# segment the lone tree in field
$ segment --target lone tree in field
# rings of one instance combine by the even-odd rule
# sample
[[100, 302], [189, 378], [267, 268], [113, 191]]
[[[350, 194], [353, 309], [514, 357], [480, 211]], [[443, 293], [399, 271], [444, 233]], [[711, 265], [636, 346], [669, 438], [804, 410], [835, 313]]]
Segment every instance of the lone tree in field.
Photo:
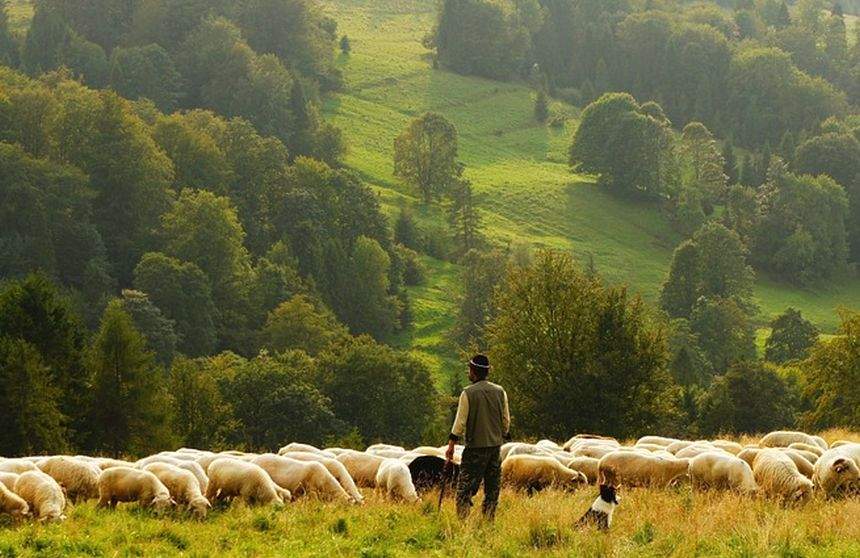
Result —
[[598, 277], [591, 277], [566, 254], [546, 252], [538, 255], [532, 265], [523, 268], [511, 267], [494, 300], [496, 313], [488, 327], [488, 345], [493, 348], [494, 376], [508, 389], [513, 415], [517, 417], [517, 434], [528, 436], [544, 435], [562, 437], [578, 431], [594, 431], [617, 436], [630, 436], [638, 432], [671, 428], [679, 391], [672, 381], [668, 369], [669, 353], [665, 329], [651, 318], [645, 305], [638, 297], [630, 298], [624, 288], [605, 288]]
[[586, 107], [570, 149], [570, 165], [581, 171], [600, 175], [599, 183], [615, 193], [631, 197], [653, 198], [659, 195], [666, 187], [662, 179], [665, 174], [670, 133], [667, 121], [662, 121], [655, 116], [653, 108], [659, 107], [651, 103], [640, 106], [632, 96], [626, 93], [607, 93]]
[[811, 322], [803, 318], [800, 311], [793, 308], [787, 308], [785, 312], [771, 322], [772, 333], [767, 339], [765, 349], [765, 360], [779, 364], [792, 360], [806, 359], [810, 348], [818, 341], [819, 331]]
[[406, 130], [395, 139], [394, 148], [394, 174], [419, 191], [425, 203], [430, 203], [446, 191], [458, 174], [458, 144], [457, 131], [453, 124], [440, 115], [433, 113], [427, 113], [410, 123]]

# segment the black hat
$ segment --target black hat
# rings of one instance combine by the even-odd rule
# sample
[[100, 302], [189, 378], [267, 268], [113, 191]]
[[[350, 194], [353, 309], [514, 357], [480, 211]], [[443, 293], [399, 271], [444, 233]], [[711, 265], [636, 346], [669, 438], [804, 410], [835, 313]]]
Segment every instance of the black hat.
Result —
[[469, 365], [479, 370], [484, 370], [488, 371], [490, 369], [490, 365], [489, 360], [487, 356], [483, 354], [477, 354], [471, 358], [469, 362]]

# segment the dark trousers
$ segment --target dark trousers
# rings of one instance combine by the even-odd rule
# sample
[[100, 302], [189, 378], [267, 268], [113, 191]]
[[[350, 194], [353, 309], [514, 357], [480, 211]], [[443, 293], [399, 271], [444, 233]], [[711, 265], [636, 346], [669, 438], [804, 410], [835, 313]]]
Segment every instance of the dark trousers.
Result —
[[483, 481], [484, 487], [484, 498], [482, 508], [484, 516], [490, 519], [494, 517], [499, 497], [501, 476], [500, 447], [474, 448], [467, 447], [463, 451], [457, 488], [456, 502], [458, 515], [462, 518], [468, 517], [473, 504], [472, 499], [477, 493]]

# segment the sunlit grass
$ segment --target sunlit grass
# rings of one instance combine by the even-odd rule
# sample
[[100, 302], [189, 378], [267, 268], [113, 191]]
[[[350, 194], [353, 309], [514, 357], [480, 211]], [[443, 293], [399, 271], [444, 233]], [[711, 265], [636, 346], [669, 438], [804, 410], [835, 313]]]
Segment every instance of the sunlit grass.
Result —
[[601, 556], [689, 556], [693, 555], [798, 556], [851, 556], [860, 554], [860, 500], [825, 501], [819, 498], [799, 507], [784, 507], [774, 502], [723, 493], [692, 493], [689, 487], [663, 491], [638, 489], [621, 492], [622, 501], [609, 534], [577, 529], [574, 524], [596, 496], [593, 486], [573, 494], [549, 491], [532, 498], [503, 490], [497, 521], [490, 526], [476, 516], [462, 525], [456, 518], [451, 500], [447, 500], [441, 514], [436, 513], [436, 494], [430, 493], [417, 505], [386, 503], [368, 491], [368, 503], [357, 508], [305, 500], [280, 508], [251, 509], [241, 504], [213, 513], [203, 522], [182, 515], [158, 517], [133, 506], [113, 512], [97, 510], [92, 502], [69, 509], [66, 523], [50, 525], [30, 524], [0, 528], [0, 555], [110, 555], [129, 556], [183, 554], [194, 556], [389, 556], [412, 555], [437, 556], [518, 556], [528, 552], [550, 555]]

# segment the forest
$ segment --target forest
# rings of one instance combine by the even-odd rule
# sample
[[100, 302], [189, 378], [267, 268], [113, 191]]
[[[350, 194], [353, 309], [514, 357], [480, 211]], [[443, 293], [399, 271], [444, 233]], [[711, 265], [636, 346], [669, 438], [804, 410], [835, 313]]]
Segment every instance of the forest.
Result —
[[[603, 273], [604, 261], [588, 252], [506, 241], [495, 235], [469, 146], [472, 139], [445, 109], [412, 111], [381, 154], [398, 202], [363, 165], [366, 145], [348, 140], [360, 124], [332, 108], [347, 99], [353, 85], [344, 73], [368, 44], [343, 32], [331, 4], [307, 0], [194, 1], [36, 0], [29, 19], [12, 18], [22, 3], [4, 2], [0, 28], [0, 399], [11, 420], [0, 441], [2, 455], [82, 450], [132, 456], [179, 445], [260, 450], [291, 439], [355, 447], [381, 440], [416, 444], [444, 439], [454, 400], [465, 380], [457, 355], [482, 348], [493, 356], [496, 378], [510, 389], [517, 435], [534, 436], [593, 430], [624, 437], [648, 430], [702, 436], [799, 426], [856, 428], [860, 422], [857, 300], [842, 299], [826, 332], [791, 304], [764, 316], [755, 292], [761, 277], [799, 292], [856, 280], [860, 249], [860, 27], [849, 25], [852, 3], [828, 5], [817, 0], [724, 2], [548, 0], [447, 0], [426, 9], [435, 22], [423, 38], [423, 72], [481, 76], [480, 87], [525, 87], [530, 102], [518, 108], [532, 130], [557, 130], [565, 173], [593, 178], [597, 193], [633, 212], [612, 214], [616, 222], [648, 213], [672, 241], [669, 262], [649, 297]], [[454, 304], [445, 315], [440, 367], [415, 340], [425, 321], [428, 289], [450, 290], [439, 279], [439, 266], [450, 266]], [[607, 410], [604, 417], [586, 411], [594, 403]]]

